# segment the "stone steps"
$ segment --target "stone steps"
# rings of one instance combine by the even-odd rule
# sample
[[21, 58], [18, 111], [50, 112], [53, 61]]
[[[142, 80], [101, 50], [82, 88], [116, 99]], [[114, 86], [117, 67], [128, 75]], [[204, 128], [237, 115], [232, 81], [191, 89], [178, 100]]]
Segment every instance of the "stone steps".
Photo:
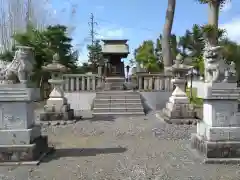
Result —
[[104, 92], [98, 92], [94, 101], [93, 110], [93, 114], [96, 115], [144, 115], [144, 110], [142, 105], [141, 98], [140, 94], [138, 92], [126, 91], [106, 91]]
[[107, 103], [116, 104], [131, 103], [141, 103], [141, 99], [126, 99], [128, 100], [124, 99], [95, 99], [94, 103], [97, 104], [109, 104]]
[[93, 107], [98, 108], [126, 108], [124, 107], [129, 108], [142, 108], [142, 104], [140, 103], [117, 103], [115, 104], [109, 103], [105, 104], [95, 104], [95, 106]]
[[129, 115], [133, 116], [140, 115], [145, 115], [144, 112], [104, 112], [102, 113], [92, 113], [96, 116], [109, 116], [107, 115], [121, 116], [128, 115], [129, 117]]
[[115, 100], [126, 100], [130, 99], [131, 100], [135, 100], [136, 99], [137, 100], [141, 98], [139, 94], [138, 96], [132, 95], [125, 96], [123, 95], [97, 95], [96, 98], [100, 99]]
[[138, 108], [140, 107], [135, 108], [131, 108], [125, 107], [121, 108], [117, 107], [119, 108], [109, 107], [111, 108], [94, 108], [94, 112], [98, 113], [101, 112], [99, 113], [104, 112], [143, 112], [143, 108]]

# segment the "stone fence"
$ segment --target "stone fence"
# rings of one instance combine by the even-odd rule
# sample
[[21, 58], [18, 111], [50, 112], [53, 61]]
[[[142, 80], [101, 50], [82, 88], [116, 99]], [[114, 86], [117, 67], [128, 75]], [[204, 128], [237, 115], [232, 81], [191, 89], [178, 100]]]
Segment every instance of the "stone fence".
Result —
[[103, 80], [102, 76], [100, 76], [96, 74], [64, 74], [63, 79], [64, 77], [65, 83], [63, 87], [63, 89], [65, 92], [82, 91], [95, 91], [99, 83], [99, 85], [101, 84]]
[[136, 76], [137, 85], [139, 90], [142, 91], [172, 91], [173, 89], [173, 85], [171, 82], [171, 76], [167, 76], [162, 74], [155, 74], [141, 73], [137, 73]]
[[[63, 77], [65, 81], [63, 88], [65, 92], [88, 91], [96, 91], [98, 86], [100, 87], [103, 81], [104, 81], [104, 77], [96, 74], [64, 74]], [[131, 79], [131, 82], [135, 83], [140, 91], [166, 91], [168, 92], [173, 90], [173, 86], [171, 82], [171, 76], [167, 76], [162, 74], [155, 74], [141, 73], [137, 73], [136, 76]]]

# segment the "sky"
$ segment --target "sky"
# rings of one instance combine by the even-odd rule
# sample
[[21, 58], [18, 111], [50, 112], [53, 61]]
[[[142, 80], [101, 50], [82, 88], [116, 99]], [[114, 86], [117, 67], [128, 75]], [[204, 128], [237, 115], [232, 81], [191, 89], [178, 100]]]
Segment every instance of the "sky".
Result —
[[[80, 52], [79, 60], [81, 63], [87, 61], [87, 54], [86, 45], [91, 43], [90, 34], [89, 35], [90, 27], [89, 25], [91, 12], [93, 13], [95, 22], [98, 23], [95, 25], [96, 37], [98, 39], [105, 39], [103, 38], [112, 39], [128, 39], [131, 53], [125, 62], [128, 63], [128, 60], [133, 57], [133, 50], [137, 48], [144, 40], [156, 40], [162, 32], [165, 18], [165, 13], [167, 6], [167, 0], [123, 0], [119, 1], [107, 0], [49, 0], [48, 8], [52, 11], [52, 19], [57, 23], [65, 24], [70, 27], [74, 45], [76, 49]], [[207, 5], [202, 5], [197, 3], [196, 0], [177, 0], [173, 27], [172, 32], [178, 36], [184, 34], [186, 30], [191, 28], [195, 24], [206, 24], [207, 22], [208, 9]], [[240, 0], [232, 0], [231, 3], [227, 3], [221, 10], [219, 23], [221, 28], [227, 29], [227, 37], [240, 43]]]

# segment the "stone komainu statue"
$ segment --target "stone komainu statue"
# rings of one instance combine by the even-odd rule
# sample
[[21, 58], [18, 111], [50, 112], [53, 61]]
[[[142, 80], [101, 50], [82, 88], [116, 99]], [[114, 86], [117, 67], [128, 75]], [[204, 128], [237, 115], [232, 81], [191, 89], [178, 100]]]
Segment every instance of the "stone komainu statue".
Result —
[[205, 78], [205, 82], [214, 82], [218, 81], [220, 73], [219, 61], [221, 60], [220, 51], [223, 48], [220, 46], [211, 46], [209, 42], [206, 39], [205, 44], [205, 46], [203, 55], [204, 61], [205, 70], [204, 74]]
[[33, 52], [33, 48], [25, 46], [18, 46], [13, 59], [11, 63], [5, 62], [0, 60], [0, 84], [12, 84], [17, 83], [17, 81], [24, 84], [28, 82], [29, 78], [31, 75], [32, 74], [35, 63], [36, 63]]

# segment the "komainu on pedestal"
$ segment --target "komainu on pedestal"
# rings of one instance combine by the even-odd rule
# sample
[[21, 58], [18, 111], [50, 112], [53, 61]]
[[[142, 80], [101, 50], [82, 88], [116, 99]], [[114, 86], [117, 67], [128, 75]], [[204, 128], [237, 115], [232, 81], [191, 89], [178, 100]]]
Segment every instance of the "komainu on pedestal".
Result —
[[238, 109], [240, 89], [238, 88], [236, 83], [230, 83], [225, 80], [221, 81], [219, 75], [219, 69], [222, 67], [219, 67], [221, 47], [217, 46], [216, 47], [207, 45], [205, 49], [204, 57], [205, 65], [205, 74], [206, 80], [204, 84], [204, 92], [198, 94], [204, 100], [203, 107], [203, 119], [197, 123], [197, 133], [193, 134], [191, 140], [191, 147], [201, 154], [203, 155], [203, 159], [205, 163], [217, 163], [240, 162], [240, 113]]
[[14, 58], [12, 62], [8, 64], [2, 65], [0, 75], [1, 73], [0, 94], [0, 164], [17, 164], [26, 163], [30, 162], [31, 164], [35, 163], [37, 164], [41, 158], [45, 154], [49, 151], [48, 142], [48, 138], [41, 135], [41, 127], [35, 123], [34, 116], [34, 101], [39, 100], [40, 98], [40, 93], [39, 89], [34, 87], [30, 79], [35, 61], [32, 48], [23, 46], [19, 46], [15, 54]]

